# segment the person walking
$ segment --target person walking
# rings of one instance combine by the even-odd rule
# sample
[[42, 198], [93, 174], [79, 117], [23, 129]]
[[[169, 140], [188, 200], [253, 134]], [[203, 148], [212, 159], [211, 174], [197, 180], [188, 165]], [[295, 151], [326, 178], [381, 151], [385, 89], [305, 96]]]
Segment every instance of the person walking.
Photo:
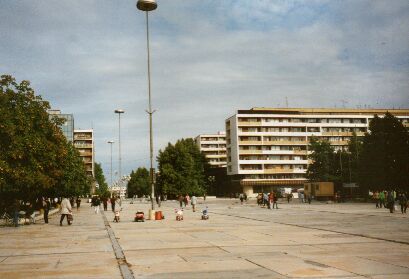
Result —
[[406, 214], [406, 212], [408, 204], [408, 200], [405, 194], [406, 193], [401, 193], [399, 197], [399, 203], [401, 207], [401, 212], [402, 214]]
[[394, 197], [393, 193], [391, 191], [387, 193], [387, 208], [389, 208], [390, 212], [390, 213], [394, 213], [395, 200]]
[[97, 214], [99, 213], [100, 200], [98, 196], [94, 196], [93, 198], [92, 196], [91, 204], [94, 209], [96, 215]]
[[104, 211], [107, 211], [108, 202], [108, 198], [107, 197], [103, 197], [102, 199]]
[[67, 221], [68, 225], [71, 225], [70, 218], [71, 217], [67, 216], [72, 214], [72, 208], [70, 203], [68, 199], [64, 197], [61, 203], [61, 211], [60, 226], [62, 226], [62, 223], [65, 217], [67, 218]]
[[273, 200], [273, 207], [274, 209], [274, 205], [277, 210], [278, 208], [278, 197], [277, 193], [274, 193]]
[[183, 203], [182, 205], [183, 201], [183, 196], [180, 194], [179, 193], [178, 199], [180, 207], [181, 209], [183, 205]]
[[242, 205], [243, 205], [244, 197], [244, 196], [241, 192], [239, 196], [239, 197], [241, 204]]
[[287, 196], [287, 201], [289, 204], [292, 198], [292, 193], [288, 193]]
[[385, 207], [385, 193], [384, 191], [380, 191], [379, 196], [379, 207], [382, 208], [382, 206]]
[[185, 209], [187, 207], [190, 201], [190, 198], [188, 194], [187, 193], [183, 201], [184, 203]]
[[376, 204], [376, 208], [379, 208], [379, 192], [377, 191], [375, 191], [373, 195], [373, 200], [374, 200]]
[[268, 207], [268, 197], [267, 193], [263, 193], [263, 206], [264, 208], [267, 204]]
[[15, 227], [18, 227], [19, 225], [19, 220], [20, 204], [20, 200], [16, 199], [15, 199], [13, 203], [13, 222]]
[[79, 209], [81, 204], [81, 200], [80, 197], [77, 197], [76, 202], [77, 208], [77, 212]]
[[110, 198], [112, 212], [115, 212], [115, 204], [116, 200], [115, 196], [112, 196], [111, 199]]
[[191, 202], [193, 212], [195, 212], [197, 201], [197, 197], [194, 195], [192, 195]]
[[268, 208], [272, 210], [273, 209], [274, 197], [274, 192], [270, 192], [268, 198]]
[[48, 198], [44, 198], [43, 196], [42, 205], [44, 212], [44, 220], [45, 224], [48, 224], [48, 216], [51, 205], [50, 200]]

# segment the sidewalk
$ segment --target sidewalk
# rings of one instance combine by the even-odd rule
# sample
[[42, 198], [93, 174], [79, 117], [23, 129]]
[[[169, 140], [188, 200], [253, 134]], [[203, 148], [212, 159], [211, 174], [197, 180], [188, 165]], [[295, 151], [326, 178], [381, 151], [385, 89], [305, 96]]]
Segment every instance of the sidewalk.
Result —
[[[59, 226], [59, 215], [52, 215], [49, 226], [42, 223], [14, 228], [8, 227], [0, 228], [0, 278], [195, 278], [378, 278], [409, 278], [409, 216], [398, 213], [390, 214], [383, 210], [377, 210], [370, 204], [279, 204], [279, 210], [268, 210], [251, 203], [242, 205], [236, 200], [206, 200], [210, 213], [210, 219], [205, 221], [200, 219], [203, 200], [199, 201], [197, 212], [192, 212], [191, 207], [185, 210], [183, 221], [176, 221], [174, 210], [179, 204], [174, 201], [163, 202], [161, 209], [165, 216], [165, 220], [134, 223], [133, 219], [136, 211], [143, 210], [147, 216], [150, 203], [124, 203], [120, 223], [113, 223], [113, 212], [104, 212], [107, 219], [106, 226], [102, 214], [95, 214], [88, 204], [84, 204], [79, 213], [75, 211], [73, 226]], [[119, 265], [133, 272], [129, 277], [122, 276]], [[119, 244], [114, 251], [112, 242]], [[114, 241], [110, 240], [109, 231]]]
[[51, 215], [48, 225], [40, 221], [33, 225], [21, 226], [17, 228], [11, 227], [0, 227], [0, 279], [11, 278], [122, 278], [113, 251], [112, 246], [100, 214], [96, 215], [88, 204], [84, 204], [79, 211], [74, 210], [74, 223], [69, 227], [64, 219], [64, 227], [59, 226], [60, 214]]

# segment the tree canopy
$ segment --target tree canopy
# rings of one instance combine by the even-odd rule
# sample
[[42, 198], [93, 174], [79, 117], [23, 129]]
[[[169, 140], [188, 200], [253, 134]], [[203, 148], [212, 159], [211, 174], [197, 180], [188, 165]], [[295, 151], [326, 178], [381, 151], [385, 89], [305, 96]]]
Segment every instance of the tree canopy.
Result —
[[366, 134], [363, 140], [363, 144], [359, 159], [359, 181], [361, 186], [371, 189], [404, 189], [408, 190], [409, 184], [409, 135], [408, 131], [399, 120], [390, 113], [386, 113], [386, 115], [382, 118], [375, 116], [372, 120], [369, 125], [370, 132]]
[[146, 168], [142, 167], [141, 167], [136, 170], [137, 171], [132, 171], [130, 175], [130, 179], [128, 183], [128, 197], [132, 197], [135, 195], [141, 196], [144, 195], [150, 195], [151, 193], [150, 178], [149, 172]]
[[171, 195], [190, 194], [202, 195], [206, 190], [208, 182], [205, 175], [205, 170], [207, 163], [205, 156], [200, 151], [193, 139], [189, 138], [187, 139], [179, 139], [173, 146], [170, 142], [164, 151], [160, 150], [158, 156], [159, 174], [157, 186], [160, 192]]
[[110, 195], [109, 188], [108, 190], [108, 185], [106, 182], [106, 181], [101, 165], [102, 164], [96, 163], [94, 165], [94, 175], [95, 179], [99, 186], [98, 187], [95, 193], [102, 197], [109, 197]]
[[308, 165], [307, 174], [307, 178], [312, 181], [331, 181], [333, 182], [339, 179], [338, 169], [336, 166], [336, 156], [334, 148], [331, 146], [329, 141], [325, 140], [320, 140], [315, 137], [311, 137], [308, 149], [313, 153], [308, 155], [308, 159], [312, 161], [312, 163]]
[[17, 198], [25, 200], [31, 200], [41, 196], [54, 195], [67, 195], [84, 193], [90, 188], [83, 163], [74, 147], [67, 141], [58, 125], [63, 123], [57, 118], [50, 119], [47, 111], [50, 107], [48, 102], [43, 100], [40, 96], [35, 94], [28, 81], [17, 83], [11, 75], [2, 75], [0, 81], [0, 195], [2, 199], [12, 199]]

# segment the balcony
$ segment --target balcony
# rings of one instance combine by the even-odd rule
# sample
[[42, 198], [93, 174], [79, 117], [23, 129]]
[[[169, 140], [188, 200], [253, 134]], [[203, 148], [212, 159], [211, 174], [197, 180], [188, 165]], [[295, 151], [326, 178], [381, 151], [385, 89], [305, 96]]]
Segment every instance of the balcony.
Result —
[[239, 150], [239, 154], [244, 154], [242, 155], [251, 154], [263, 154], [263, 151], [261, 150]]
[[305, 145], [308, 143], [305, 141], [265, 141], [264, 140], [263, 145]]
[[264, 174], [274, 174], [291, 173], [305, 173], [306, 171], [306, 169], [264, 169]]
[[93, 144], [80, 144], [74, 143], [75, 148], [93, 148]]
[[262, 122], [251, 122], [243, 121], [239, 121], [238, 124], [238, 126], [262, 126]]
[[[351, 136], [351, 137], [353, 136], [353, 132], [322, 132], [321, 135], [324, 136]], [[366, 134], [363, 132], [356, 132], [356, 135], [359, 136], [363, 136]]]
[[262, 141], [239, 141], [239, 144], [242, 145], [255, 145], [262, 144]]

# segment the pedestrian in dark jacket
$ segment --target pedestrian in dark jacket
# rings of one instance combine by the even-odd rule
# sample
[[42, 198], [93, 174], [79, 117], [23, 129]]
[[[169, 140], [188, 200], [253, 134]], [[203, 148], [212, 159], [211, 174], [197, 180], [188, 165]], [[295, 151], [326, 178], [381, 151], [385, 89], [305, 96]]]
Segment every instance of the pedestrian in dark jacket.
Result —
[[44, 211], [44, 220], [45, 224], [48, 224], [48, 217], [49, 211], [51, 207], [51, 203], [49, 199], [47, 198], [43, 198], [42, 202], [42, 206]]

